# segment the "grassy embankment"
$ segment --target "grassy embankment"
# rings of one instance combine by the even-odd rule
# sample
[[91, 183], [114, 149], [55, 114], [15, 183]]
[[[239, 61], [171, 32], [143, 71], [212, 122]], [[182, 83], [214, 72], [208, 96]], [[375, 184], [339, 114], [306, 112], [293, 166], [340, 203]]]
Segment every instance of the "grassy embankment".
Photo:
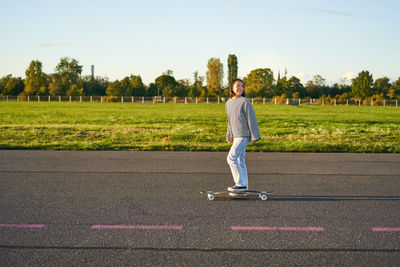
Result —
[[[146, 104], [96, 103], [0, 102], [0, 149], [86, 150], [174, 150], [197, 151], [228, 151], [230, 146], [225, 142], [226, 126], [226, 117], [224, 104]], [[253, 105], [259, 122], [262, 141], [250, 145], [247, 151], [284, 151], [307, 152], [377, 152], [400, 153], [400, 108], [393, 107], [345, 106], [317, 106]]]

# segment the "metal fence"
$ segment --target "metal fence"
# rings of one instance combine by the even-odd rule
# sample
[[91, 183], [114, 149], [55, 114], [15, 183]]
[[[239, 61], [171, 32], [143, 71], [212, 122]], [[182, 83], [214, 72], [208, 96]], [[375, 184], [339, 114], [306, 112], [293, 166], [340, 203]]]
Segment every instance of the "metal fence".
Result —
[[[197, 104], [217, 104], [224, 103], [230, 98], [224, 97], [154, 97], [112, 96], [0, 96], [0, 101], [31, 102], [92, 102], [105, 103], [109, 102], [120, 103], [177, 103], [181, 103], [188, 104], [192, 103]], [[275, 97], [276, 98], [248, 98], [254, 104], [258, 104], [279, 105], [283, 104], [288, 105], [294, 105], [298, 106], [303, 105], [318, 105], [322, 106], [326, 105], [357, 106], [398, 106], [400, 100], [378, 100], [368, 99], [364, 100], [360, 99], [343, 99], [327, 98], [315, 99], [309, 98], [299, 99]]]

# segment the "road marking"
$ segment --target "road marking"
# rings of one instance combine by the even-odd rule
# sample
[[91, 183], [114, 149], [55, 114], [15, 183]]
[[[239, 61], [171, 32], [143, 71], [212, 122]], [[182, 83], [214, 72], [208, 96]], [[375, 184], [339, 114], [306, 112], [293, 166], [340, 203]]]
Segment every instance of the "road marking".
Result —
[[90, 228], [93, 229], [154, 229], [175, 230], [182, 230], [183, 228], [183, 226], [171, 225], [94, 225]]
[[279, 227], [261, 226], [232, 226], [231, 229], [235, 231], [320, 231], [325, 231], [325, 229], [321, 227]]
[[377, 232], [400, 232], [400, 228], [394, 228], [382, 227], [384, 228], [378, 227], [372, 227], [372, 229], [371, 227], [372, 231]]
[[42, 224], [0, 224], [0, 227], [5, 228], [42, 228], [45, 226]]

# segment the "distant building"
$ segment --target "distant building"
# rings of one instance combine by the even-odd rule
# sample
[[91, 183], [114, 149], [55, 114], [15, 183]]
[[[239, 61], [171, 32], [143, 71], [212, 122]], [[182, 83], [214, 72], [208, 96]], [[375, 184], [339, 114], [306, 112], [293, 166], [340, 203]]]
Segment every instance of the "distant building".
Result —
[[94, 64], [91, 64], [91, 76], [94, 80]]

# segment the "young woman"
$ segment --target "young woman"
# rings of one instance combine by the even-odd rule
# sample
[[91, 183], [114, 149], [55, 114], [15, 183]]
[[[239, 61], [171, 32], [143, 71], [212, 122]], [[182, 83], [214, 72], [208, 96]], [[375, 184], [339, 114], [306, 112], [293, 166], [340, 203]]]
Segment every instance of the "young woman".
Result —
[[231, 192], [240, 192], [248, 190], [248, 181], [247, 170], [245, 162], [245, 154], [246, 148], [251, 141], [255, 142], [260, 140], [260, 135], [257, 120], [252, 106], [249, 100], [245, 96], [245, 89], [243, 81], [239, 79], [234, 79], [230, 85], [230, 94], [231, 98], [227, 101], [225, 106], [227, 115], [228, 123], [226, 139], [228, 142], [232, 144], [231, 148], [227, 157], [227, 162], [230, 167], [235, 185], [227, 188], [227, 190]]

